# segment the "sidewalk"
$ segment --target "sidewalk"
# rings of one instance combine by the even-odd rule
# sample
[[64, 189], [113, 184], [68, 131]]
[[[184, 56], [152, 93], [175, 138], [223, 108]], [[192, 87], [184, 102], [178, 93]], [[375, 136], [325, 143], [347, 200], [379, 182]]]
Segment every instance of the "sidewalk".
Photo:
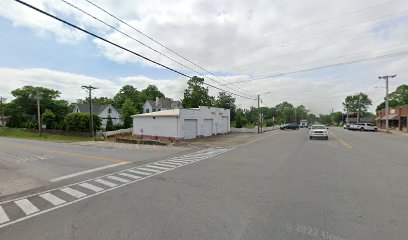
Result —
[[[397, 130], [389, 130], [390, 135], [391, 134], [400, 135], [407, 136], [408, 138], [408, 132], [401, 131]], [[386, 133], [385, 129], [378, 129], [378, 132], [381, 132]]]

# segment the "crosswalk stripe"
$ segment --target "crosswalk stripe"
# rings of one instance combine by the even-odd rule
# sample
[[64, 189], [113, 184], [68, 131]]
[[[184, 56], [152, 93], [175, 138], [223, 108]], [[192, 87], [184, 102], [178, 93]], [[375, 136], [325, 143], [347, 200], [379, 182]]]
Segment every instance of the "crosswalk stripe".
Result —
[[84, 193], [77, 190], [73, 189], [69, 187], [64, 187], [66, 188], [59, 189], [63, 192], [67, 193], [67, 194], [77, 198], [81, 198], [86, 196], [87, 194]]
[[64, 203], [66, 203], [66, 201], [62, 199], [61, 199], [54, 195], [50, 193], [46, 193], [39, 195], [39, 196], [49, 202], [55, 206], [60, 205]]
[[168, 165], [160, 163], [156, 163], [158, 162], [152, 164], [156, 165], [169, 168], [173, 168], [176, 166], [172, 165]]
[[26, 215], [29, 215], [39, 211], [39, 209], [35, 206], [27, 199], [22, 199], [14, 202]]
[[146, 167], [155, 169], [164, 170], [168, 170], [171, 168], [167, 168], [153, 165], [146, 165]]
[[126, 183], [130, 181], [130, 180], [122, 178], [115, 176], [108, 176], [107, 178], [118, 181], [124, 183]]
[[190, 161], [176, 160], [166, 160], [169, 162], [173, 162], [178, 163], [187, 164], [192, 163]]
[[141, 170], [148, 171], [158, 173], [163, 172], [158, 170], [142, 167], [138, 167], [140, 168], [136, 168]]
[[93, 185], [89, 183], [83, 183], [81, 184], [77, 184], [80, 186], [86, 188], [95, 192], [99, 192], [104, 190], [104, 189], [97, 186]]
[[199, 157], [187, 157], [181, 156], [183, 157], [177, 157], [169, 159], [170, 160], [186, 160], [193, 161], [206, 158], [205, 156]]
[[1, 206], [0, 207], [0, 224], [7, 222], [10, 220], [8, 216], [5, 212]]
[[147, 176], [152, 174], [151, 173], [138, 171], [136, 170], [130, 169], [126, 171], [134, 173], [138, 174], [143, 175]]
[[161, 161], [160, 163], [168, 164], [171, 165], [175, 166], [179, 166], [184, 165], [182, 163], [178, 163], [165, 161]]
[[114, 187], [118, 185], [117, 184], [101, 179], [98, 179], [94, 180], [94, 181], [110, 187]]
[[134, 175], [126, 173], [122, 173], [124, 172], [120, 173], [119, 174], [119, 175], [131, 178], [136, 179], [140, 179], [141, 177]]

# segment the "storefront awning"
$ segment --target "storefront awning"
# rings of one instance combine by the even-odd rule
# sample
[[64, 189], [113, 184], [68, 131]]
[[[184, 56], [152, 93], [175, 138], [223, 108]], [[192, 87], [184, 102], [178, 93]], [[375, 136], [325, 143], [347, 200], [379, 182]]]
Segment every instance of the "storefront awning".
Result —
[[[389, 116], [388, 114], [388, 119], [391, 120], [399, 120], [399, 118], [398, 114], [390, 114]], [[380, 119], [382, 120], [386, 120], [386, 116], [385, 116]]]

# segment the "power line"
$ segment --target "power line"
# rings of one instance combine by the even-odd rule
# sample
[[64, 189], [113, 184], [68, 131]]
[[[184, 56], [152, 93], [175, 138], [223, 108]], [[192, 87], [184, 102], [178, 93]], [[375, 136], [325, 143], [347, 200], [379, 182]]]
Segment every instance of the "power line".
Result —
[[[72, 27], [78, 30], [94, 37], [102, 41], [112, 45], [125, 51], [133, 54], [145, 60], [160, 66], [171, 71], [188, 78], [192, 78], [192, 77], [186, 74], [165, 65], [151, 59], [135, 52], [118, 44], [104, 38], [96, 34], [82, 28], [74, 24], [60, 18], [47, 12], [20, 0], [13, 0], [32, 9], [45, 15], [63, 23]], [[202, 83], [208, 86], [231, 94], [237, 96], [244, 98], [255, 100], [254, 98], [251, 98], [225, 90], [213, 85], [204, 82]]]
[[[81, 12], [94, 19], [107, 26], [116, 31], [133, 40], [144, 46], [149, 49], [174, 62], [189, 70], [194, 72], [200, 75], [204, 75], [174, 59], [159, 51], [155, 49], [143, 42], [137, 39], [122, 31], [108, 23], [98, 18], [86, 11], [78, 7], [73, 4], [68, 2], [65, 0], [59, 0], [62, 2], [72, 7]], [[248, 96], [252, 96], [248, 94], [247, 93], [236, 90], [229, 86], [225, 86], [230, 90], [239, 92]], [[219, 84], [223, 84], [211, 78], [207, 77], [209, 79]]]
[[[213, 73], [194, 62], [183, 56], [165, 45], [158, 41], [136, 28], [111, 13], [93, 2], [89, 0], [84, 0], [87, 2], [113, 18], [124, 24], [139, 33], [160, 46], [174, 54], [188, 62], [199, 68], [208, 74], [209, 74], [227, 83], [229, 82], [225, 80], [214, 74]], [[245, 91], [244, 89], [237, 87], [239, 89], [243, 91]], [[246, 94], [246, 95], [250, 96], [247, 94]]]
[[400, 56], [408, 54], [408, 49], [407, 51], [403, 51], [390, 54], [388, 54], [372, 57], [360, 59], [344, 62], [326, 65], [311, 68], [298, 70], [290, 72], [283, 73], [272, 75], [254, 78], [233, 82], [229, 84], [236, 84], [253, 81], [265, 79], [270, 78], [279, 77], [293, 74], [312, 71], [317, 70], [333, 67], [348, 65], [352, 64], [357, 63], [372, 61], [387, 58]]

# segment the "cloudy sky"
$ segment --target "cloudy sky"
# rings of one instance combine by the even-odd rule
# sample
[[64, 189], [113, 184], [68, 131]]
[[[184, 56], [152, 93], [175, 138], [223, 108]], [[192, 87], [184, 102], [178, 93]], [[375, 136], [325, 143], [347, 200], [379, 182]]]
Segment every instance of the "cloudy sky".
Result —
[[[195, 75], [206, 76], [207, 83], [244, 96], [253, 96], [266, 92], [271, 92], [262, 97], [264, 106], [272, 106], [286, 100], [297, 105], [303, 104], [315, 113], [327, 113], [332, 109], [341, 110], [341, 104], [346, 95], [362, 92], [369, 94], [375, 105], [380, 103], [384, 95], [384, 82], [377, 79], [379, 75], [394, 74], [399, 75], [389, 83], [391, 91], [401, 84], [408, 82], [408, 44], [408, 1], [404, 0], [276, 0], [272, 1], [258, 0], [228, 0], [222, 1], [200, 0], [175, 0], [171, 1], [149, 0], [91, 0], [96, 4], [135, 28], [133, 29], [108, 15], [85, 0], [26, 0], [29, 4], [65, 19], [124, 47], [173, 68], [190, 76]], [[94, 95], [111, 97], [125, 84], [131, 84], [141, 90], [149, 84], [155, 84], [167, 96], [177, 99], [181, 98], [188, 79], [78, 31], [11, 0], [1, 0], [0, 5], [0, 27], [1, 31], [0, 58], [0, 95], [12, 98], [9, 91], [27, 85], [48, 87], [60, 90], [63, 98], [72, 101], [84, 97], [86, 93], [80, 87], [84, 84], [91, 84], [99, 88]], [[243, 108], [255, 105], [256, 101], [237, 96], [237, 104]], [[67, 4], [72, 4], [123, 32], [126, 36]], [[323, 68], [319, 67], [354, 61], [353, 64]], [[211, 88], [211, 93], [216, 95], [219, 90]], [[156, 40], [159, 44], [144, 36], [140, 32]], [[391, 54], [397, 54], [392, 57], [383, 57]]]

